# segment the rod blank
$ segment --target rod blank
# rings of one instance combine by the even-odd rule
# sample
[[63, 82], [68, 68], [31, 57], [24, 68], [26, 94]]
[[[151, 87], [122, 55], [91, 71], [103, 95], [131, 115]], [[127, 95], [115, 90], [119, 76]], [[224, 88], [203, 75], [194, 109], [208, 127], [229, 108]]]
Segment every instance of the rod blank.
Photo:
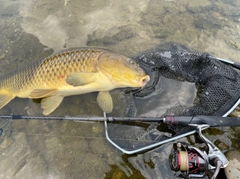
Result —
[[15, 115], [2, 115], [0, 118], [5, 119], [19, 120], [22, 119], [31, 120], [29, 119], [38, 120], [68, 120], [87, 121], [98, 121], [121, 122], [159, 122], [163, 122], [163, 119], [165, 118], [159, 117], [80, 117], [62, 116], [33, 116]]

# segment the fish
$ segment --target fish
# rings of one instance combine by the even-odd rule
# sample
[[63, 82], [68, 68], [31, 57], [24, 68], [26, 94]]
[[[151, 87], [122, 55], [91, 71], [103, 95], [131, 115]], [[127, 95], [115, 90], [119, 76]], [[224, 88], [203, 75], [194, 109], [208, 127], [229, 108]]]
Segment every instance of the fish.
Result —
[[5, 75], [0, 78], [0, 109], [7, 105], [10, 101], [16, 97], [22, 98], [41, 99], [41, 106], [44, 115], [48, 115], [55, 110], [66, 96], [79, 95], [94, 92], [98, 92], [97, 101], [102, 110], [107, 113], [111, 113], [113, 108], [112, 98], [109, 92], [110, 91], [116, 88], [134, 87], [141, 88], [151, 79], [140, 66], [135, 61], [128, 57], [106, 49], [96, 48], [79, 48], [77, 49], [70, 49], [51, 55], [44, 59], [33, 62], [23, 67], [21, 67]]

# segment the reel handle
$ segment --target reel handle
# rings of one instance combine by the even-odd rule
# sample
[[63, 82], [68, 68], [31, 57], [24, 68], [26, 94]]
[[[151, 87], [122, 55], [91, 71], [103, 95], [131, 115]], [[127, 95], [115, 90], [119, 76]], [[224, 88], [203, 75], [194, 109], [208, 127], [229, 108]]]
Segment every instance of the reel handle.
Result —
[[215, 171], [211, 179], [215, 179], [217, 176], [220, 170], [222, 165], [223, 165], [223, 162], [217, 157], [211, 160], [213, 160], [212, 163], [213, 161], [215, 168], [216, 166]]

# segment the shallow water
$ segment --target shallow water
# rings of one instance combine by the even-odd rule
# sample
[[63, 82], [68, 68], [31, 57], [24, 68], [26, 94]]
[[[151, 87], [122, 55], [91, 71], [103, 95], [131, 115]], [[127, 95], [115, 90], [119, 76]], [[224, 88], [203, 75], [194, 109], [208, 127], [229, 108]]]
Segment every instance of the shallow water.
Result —
[[[130, 1], [120, 0], [76, 1], [78, 0], [52, 1], [25, 1], [21, 0], [15, 1], [0, 0], [0, 73], [3, 74], [15, 68], [31, 61], [43, 58], [61, 49], [66, 48], [88, 46], [99, 46], [112, 49], [117, 52], [128, 56], [132, 56], [157, 45], [172, 41], [186, 46], [194, 50], [210, 53], [218, 57], [239, 62], [240, 50], [240, 0], [222, 0], [218, 1], [210, 0], [184, 0], [180, 1], [172, 0], [134, 0]], [[20, 120], [13, 122], [0, 140], [0, 162], [0, 178], [15, 178], [19, 179], [34, 178], [52, 178], [57, 179], [76, 178], [176, 178], [168, 165], [168, 155], [170, 144], [161, 146], [157, 152], [148, 152], [137, 155], [124, 155], [105, 139], [103, 123], [89, 123], [70, 121], [52, 121]], [[68, 115], [72, 116], [83, 115], [91, 116], [96, 115], [101, 117], [102, 113], [96, 102], [96, 93], [66, 98], [59, 108], [52, 115]], [[238, 141], [232, 129], [224, 128], [205, 132], [207, 137], [225, 152], [234, 149], [239, 150]], [[41, 115], [40, 107], [27, 99], [15, 99], [1, 110], [1, 114], [20, 114]], [[139, 113], [144, 114], [149, 112], [143, 108]], [[159, 109], [150, 114], [158, 115]], [[154, 167], [151, 162], [158, 159]]]

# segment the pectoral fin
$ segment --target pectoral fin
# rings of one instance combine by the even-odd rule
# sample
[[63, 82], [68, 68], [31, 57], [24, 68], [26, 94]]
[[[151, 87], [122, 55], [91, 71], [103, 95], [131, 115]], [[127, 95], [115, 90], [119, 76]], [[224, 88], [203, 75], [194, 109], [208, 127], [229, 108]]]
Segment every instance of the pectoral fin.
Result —
[[53, 93], [57, 91], [57, 89], [35, 89], [33, 90], [32, 90], [29, 96], [29, 98], [41, 98], [52, 95]]
[[103, 111], [107, 113], [111, 113], [113, 108], [113, 103], [112, 98], [109, 92], [105, 91], [102, 91], [101, 93], [100, 91], [97, 97], [97, 101], [100, 107]]
[[59, 106], [63, 99], [63, 96], [60, 96], [56, 95], [54, 96], [50, 96], [42, 99], [41, 103], [41, 107], [43, 110], [43, 114], [46, 115], [50, 114], [52, 112]]
[[0, 109], [10, 102], [15, 96], [10, 94], [0, 94]]
[[95, 81], [98, 75], [97, 73], [79, 72], [81, 73], [74, 73], [67, 77], [66, 81], [69, 85], [78, 86], [85, 85], [91, 83]]

